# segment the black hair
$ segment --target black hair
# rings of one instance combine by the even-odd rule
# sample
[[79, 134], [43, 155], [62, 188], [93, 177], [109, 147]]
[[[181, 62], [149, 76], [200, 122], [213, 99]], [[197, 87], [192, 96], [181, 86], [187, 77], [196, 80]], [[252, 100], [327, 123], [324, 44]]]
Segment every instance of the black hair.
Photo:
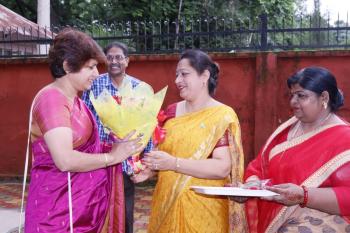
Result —
[[198, 49], [190, 49], [183, 52], [180, 57], [180, 60], [184, 59], [188, 59], [190, 63], [191, 66], [196, 70], [198, 74], [202, 74], [205, 70], [209, 70], [210, 76], [208, 82], [208, 90], [210, 95], [214, 95], [215, 93], [216, 88], [218, 84], [219, 71], [219, 67], [216, 63], [212, 61], [208, 54]]
[[325, 91], [327, 91], [329, 95], [330, 100], [328, 104], [332, 112], [337, 111], [344, 103], [344, 98], [342, 92], [338, 89], [336, 80], [333, 74], [328, 70], [322, 67], [308, 67], [299, 71], [293, 75], [287, 80], [287, 84], [290, 89], [294, 84], [299, 84], [303, 88], [307, 90], [311, 91], [315, 93], [319, 96]]
[[109, 44], [103, 49], [105, 50], [103, 50], [106, 55], [110, 49], [114, 47], [118, 48], [122, 50], [125, 57], [128, 57], [128, 48], [126, 44], [119, 42], [113, 42]]

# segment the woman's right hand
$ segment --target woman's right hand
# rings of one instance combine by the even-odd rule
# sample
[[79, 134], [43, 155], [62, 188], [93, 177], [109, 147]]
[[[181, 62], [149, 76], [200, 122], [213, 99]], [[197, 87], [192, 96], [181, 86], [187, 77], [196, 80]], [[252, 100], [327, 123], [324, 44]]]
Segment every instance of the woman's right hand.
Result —
[[107, 165], [111, 165], [119, 163], [123, 161], [129, 157], [140, 153], [143, 151], [144, 147], [141, 142], [141, 140], [142, 136], [138, 136], [138, 137], [134, 139], [130, 139], [131, 137], [135, 135], [136, 131], [134, 130], [128, 134], [124, 139], [120, 140], [113, 144], [112, 149], [109, 154], [112, 158], [111, 162]]

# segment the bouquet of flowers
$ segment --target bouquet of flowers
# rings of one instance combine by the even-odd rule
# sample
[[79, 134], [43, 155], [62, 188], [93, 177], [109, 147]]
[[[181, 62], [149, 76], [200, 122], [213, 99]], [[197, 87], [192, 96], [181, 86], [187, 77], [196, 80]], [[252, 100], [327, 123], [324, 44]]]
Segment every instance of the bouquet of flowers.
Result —
[[[91, 92], [90, 99], [103, 125], [114, 133], [119, 138], [124, 138], [130, 131], [135, 130], [138, 132], [134, 135], [143, 135], [142, 140], [143, 145], [146, 145], [153, 133], [158, 123], [157, 117], [165, 96], [167, 90], [167, 86], [155, 94], [151, 86], [143, 82], [142, 82], [133, 88], [131, 82], [118, 92], [118, 96], [112, 96], [107, 90], [103, 90], [99, 96], [95, 98]], [[134, 155], [127, 161], [132, 167], [134, 173], [138, 173], [143, 167], [139, 158], [139, 155]]]

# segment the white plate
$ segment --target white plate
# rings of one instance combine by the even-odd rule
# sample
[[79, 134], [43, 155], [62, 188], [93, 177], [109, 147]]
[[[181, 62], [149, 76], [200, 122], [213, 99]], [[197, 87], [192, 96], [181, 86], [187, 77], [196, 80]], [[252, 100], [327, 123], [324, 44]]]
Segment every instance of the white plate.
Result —
[[195, 192], [203, 194], [212, 195], [216, 195], [235, 196], [256, 197], [262, 197], [278, 195], [280, 195], [276, 193], [268, 190], [258, 190], [244, 189], [236, 187], [218, 187], [198, 186], [191, 186], [190, 188], [194, 190]]

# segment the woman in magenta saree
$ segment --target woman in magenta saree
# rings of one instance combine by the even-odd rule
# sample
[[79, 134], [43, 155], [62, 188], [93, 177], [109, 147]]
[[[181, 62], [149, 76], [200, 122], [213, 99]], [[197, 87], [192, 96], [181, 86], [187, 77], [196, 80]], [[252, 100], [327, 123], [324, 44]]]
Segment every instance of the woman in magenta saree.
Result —
[[260, 184], [262, 180], [269, 179], [274, 186], [267, 186], [266, 189], [279, 193], [279, 196], [248, 200], [246, 204], [247, 215], [251, 232], [306, 232], [350, 232], [350, 176], [350, 125], [334, 113], [343, 103], [342, 93], [338, 90], [335, 79], [329, 71], [323, 68], [315, 67], [309, 67], [293, 75], [287, 82], [291, 90], [291, 98], [290, 103], [295, 116], [283, 124], [272, 134], [256, 159], [249, 164], [245, 173], [245, 180], [250, 186]]
[[35, 97], [32, 108], [31, 134], [33, 161], [26, 210], [25, 233], [40, 232], [108, 232], [106, 217], [108, 213], [111, 187], [111, 170], [109, 166], [118, 164], [129, 156], [142, 150], [138, 139], [132, 140], [125, 139], [123, 143], [115, 144], [108, 153], [102, 153], [106, 150], [101, 146], [93, 116], [86, 106], [78, 97], [78, 92], [88, 89], [94, 79], [98, 76], [97, 63], [104, 61], [104, 55], [100, 48], [90, 37], [83, 33], [72, 29], [65, 29], [57, 35], [50, 50], [49, 57], [50, 69], [55, 81], [42, 89]]
[[[58, 169], [51, 156], [48, 148], [42, 135], [36, 135], [37, 137], [32, 142], [33, 163], [31, 173], [31, 180], [26, 210], [26, 227], [25, 232], [61, 232], [68, 231], [69, 227], [68, 210], [68, 197], [67, 174]], [[79, 98], [75, 98], [72, 107], [64, 96], [58, 89], [52, 88], [46, 88], [37, 96], [33, 111], [33, 126], [39, 126], [40, 132], [44, 134], [51, 129], [55, 127], [71, 127], [73, 131], [73, 146], [75, 150], [87, 153], [97, 153], [101, 152], [97, 131], [90, 113]], [[77, 232], [99, 232], [104, 223], [109, 197], [110, 185], [108, 181], [108, 170], [103, 168], [87, 172], [79, 172], [71, 174], [73, 209], [74, 216], [73, 217], [74, 230]], [[37, 127], [32, 127], [32, 135]]]

